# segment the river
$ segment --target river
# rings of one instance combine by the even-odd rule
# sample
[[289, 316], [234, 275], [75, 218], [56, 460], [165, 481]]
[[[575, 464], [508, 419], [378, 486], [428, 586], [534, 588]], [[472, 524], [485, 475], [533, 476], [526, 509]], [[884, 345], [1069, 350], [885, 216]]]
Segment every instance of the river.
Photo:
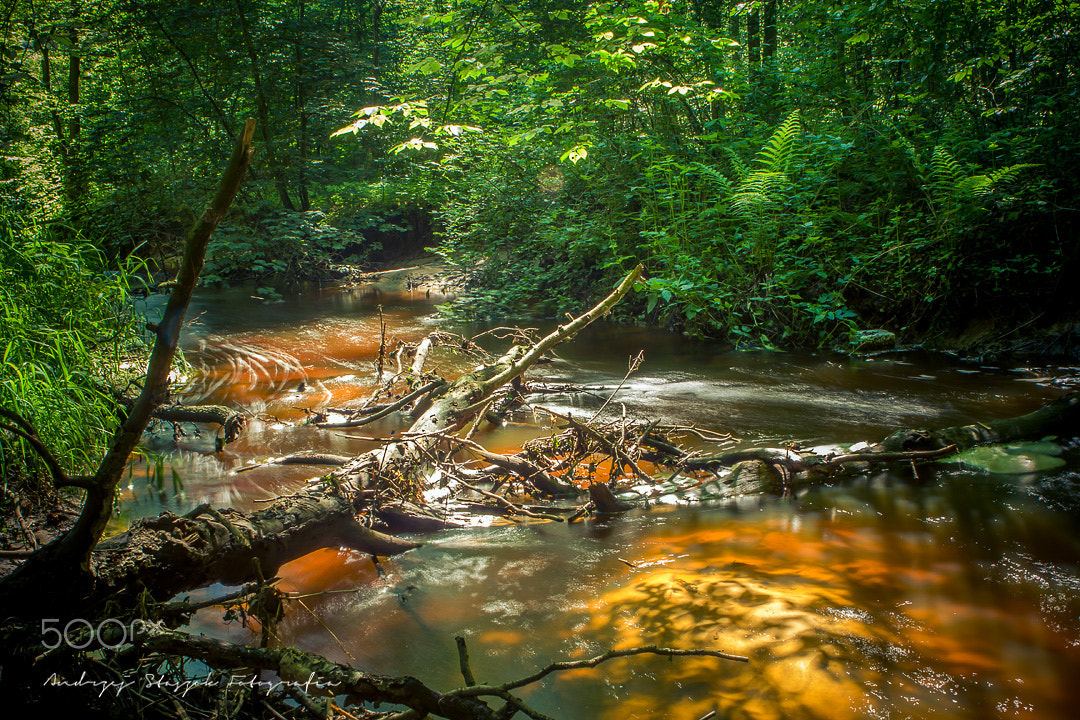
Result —
[[[602, 522], [494, 524], [424, 536], [422, 548], [373, 564], [369, 557], [345, 550], [322, 550], [281, 568], [282, 588], [307, 595], [290, 606], [276, 639], [377, 674], [413, 674], [438, 690], [461, 686], [454, 636], [465, 636], [478, 682], [502, 683], [528, 674], [554, 660], [588, 658], [609, 649], [648, 644], [716, 649], [750, 656], [749, 665], [708, 658], [632, 657], [553, 676], [517, 693], [535, 710], [560, 718], [761, 718], [1072, 718], [1080, 700], [1080, 498], [1075, 449], [1066, 467], [1042, 473], [998, 475], [955, 465], [867, 477], [785, 498], [758, 498], [716, 507], [661, 505]], [[301, 486], [320, 469], [278, 465], [236, 474], [241, 465], [305, 449], [352, 455], [374, 445], [301, 424], [308, 409], [354, 405], [371, 392], [381, 310], [390, 336], [414, 342], [438, 325], [434, 306], [446, 298], [388, 275], [382, 282], [353, 289], [308, 287], [270, 305], [241, 290], [199, 292], [184, 343], [192, 369], [187, 400], [230, 403], [259, 414], [239, 440], [215, 456], [212, 434], [151, 440], [146, 448], [161, 455], [163, 474], [148, 473], [146, 461], [135, 462], [115, 526], [164, 509], [183, 511], [203, 502], [249, 510]], [[542, 402], [560, 409], [597, 407], [624, 377], [630, 358], [643, 350], [645, 359], [608, 408], [728, 432], [744, 445], [876, 441], [899, 427], [933, 427], [1016, 415], [1033, 410], [1075, 384], [1076, 370], [986, 367], [919, 352], [865, 360], [826, 355], [726, 351], [656, 330], [605, 326], [588, 329], [534, 376], [608, 389], [584, 396], [551, 396]], [[533, 426], [525, 419], [476, 438], [502, 451], [547, 431], [542, 412]], [[195, 627], [224, 638], [254, 642], [257, 636], [204, 610]], [[472, 363], [439, 349], [427, 366], [460, 373]], [[386, 432], [401, 425], [390, 418], [364, 433]]]

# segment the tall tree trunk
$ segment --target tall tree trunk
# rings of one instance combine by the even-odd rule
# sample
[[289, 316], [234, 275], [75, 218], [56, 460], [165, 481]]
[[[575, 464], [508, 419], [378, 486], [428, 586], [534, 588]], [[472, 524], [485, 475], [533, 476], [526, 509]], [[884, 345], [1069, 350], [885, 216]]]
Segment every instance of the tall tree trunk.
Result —
[[763, 88], [766, 94], [765, 115], [769, 122], [775, 122], [779, 119], [780, 103], [780, 90], [779, 69], [777, 59], [778, 40], [777, 35], [777, 22], [778, 0], [770, 0], [764, 4], [763, 17]]
[[385, 8], [385, 0], [374, 0], [373, 5], [372, 32], [372, 43], [373, 47], [372, 52], [373, 76], [377, 81], [379, 79], [380, 61], [380, 40], [381, 18], [383, 12]]
[[259, 69], [259, 63], [255, 45], [252, 38], [246, 14], [241, 0], [234, 0], [245, 46], [251, 65], [252, 77], [256, 92], [256, 101], [258, 120], [264, 144], [267, 164], [283, 207], [294, 212], [295, 206], [289, 195], [276, 150], [272, 141], [269, 119], [269, 110], [263, 83]]
[[764, 42], [763, 57], [766, 63], [775, 60], [778, 43], [777, 42], [777, 12], [779, 3], [778, 0], [771, 0], [765, 3], [763, 14], [763, 38]]
[[297, 138], [299, 158], [298, 179], [298, 194], [300, 202], [300, 209], [305, 212], [311, 210], [306, 173], [308, 157], [308, 117], [306, 109], [306, 100], [304, 91], [305, 79], [302, 40], [304, 36], [305, 11], [306, 7], [305, 0], [298, 0], [298, 22], [297, 35], [295, 43], [296, 85], [295, 100], [299, 121], [298, 138]]
[[[78, 152], [78, 140], [81, 133], [81, 119], [79, 115], [79, 108], [81, 100], [81, 81], [82, 69], [78, 30], [73, 27], [65, 34], [70, 46], [68, 54], [67, 95], [66, 99], [68, 116], [66, 126], [60, 110], [54, 106], [50, 113], [59, 146], [60, 157], [63, 168], [64, 195], [70, 207], [75, 208], [87, 190], [82, 164]], [[52, 65], [49, 50], [50, 36], [42, 39], [42, 82], [47, 93], [52, 91]]]
[[71, 43], [71, 49], [69, 53], [68, 92], [68, 104], [73, 111], [69, 120], [69, 137], [74, 141], [81, 133], [81, 120], [78, 113], [73, 110], [80, 105], [81, 81], [81, 74], [82, 70], [78, 31], [72, 27], [68, 36]]
[[760, 42], [760, 26], [759, 11], [756, 8], [747, 15], [747, 42], [749, 70], [752, 76], [761, 61]]

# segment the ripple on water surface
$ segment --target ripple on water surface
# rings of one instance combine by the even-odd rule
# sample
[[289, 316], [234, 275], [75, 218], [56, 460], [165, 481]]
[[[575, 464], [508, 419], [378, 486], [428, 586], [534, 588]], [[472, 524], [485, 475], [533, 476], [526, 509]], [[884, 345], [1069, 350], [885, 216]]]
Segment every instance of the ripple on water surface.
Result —
[[[415, 675], [441, 690], [461, 685], [454, 635], [466, 636], [478, 681], [502, 682], [529, 674], [553, 659], [586, 659], [608, 649], [647, 644], [716, 649], [749, 655], [749, 666], [708, 658], [628, 658], [554, 677], [519, 692], [536, 710], [561, 718], [699, 719], [714, 709], [720, 718], [1068, 718], [1080, 697], [1080, 553], [1075, 472], [1005, 478], [949, 469], [922, 473], [921, 483], [884, 475], [786, 500], [741, 505], [740, 509], [658, 509], [607, 523], [545, 524], [476, 528], [433, 536], [420, 549], [381, 561], [381, 574], [366, 555], [322, 549], [282, 568], [283, 586], [306, 597], [290, 606], [279, 639], [377, 673]], [[752, 442], [876, 440], [899, 426], [932, 426], [1011, 416], [1032, 410], [1059, 393], [1051, 372], [1015, 373], [917, 356], [866, 361], [793, 354], [727, 353], [655, 331], [593, 328], [560, 352], [564, 360], [537, 370], [539, 376], [603, 387], [593, 395], [539, 403], [594, 413], [626, 374], [627, 358], [644, 348], [645, 363], [613, 398], [607, 410], [702, 425]], [[225, 454], [212, 454], [212, 437], [181, 439], [188, 447], [167, 462], [181, 471], [185, 494], [172, 496], [135, 475], [123, 505], [129, 516], [210, 503], [251, 509], [261, 500], [296, 489], [319, 469], [277, 467], [230, 475], [241, 463], [300, 450], [353, 454], [372, 445], [294, 424], [308, 406], [359, 403], [373, 387], [371, 366], [380, 343], [376, 307], [381, 301], [391, 336], [414, 341], [428, 332], [431, 299], [396, 289], [347, 293], [322, 291], [272, 307], [224, 294], [202, 298], [204, 347], [189, 354], [200, 373], [191, 396], [245, 407], [263, 414]], [[504, 452], [544, 429], [513, 424], [481, 439]], [[206, 626], [219, 634], [237, 636], [236, 626], [220, 627], [220, 612]]]

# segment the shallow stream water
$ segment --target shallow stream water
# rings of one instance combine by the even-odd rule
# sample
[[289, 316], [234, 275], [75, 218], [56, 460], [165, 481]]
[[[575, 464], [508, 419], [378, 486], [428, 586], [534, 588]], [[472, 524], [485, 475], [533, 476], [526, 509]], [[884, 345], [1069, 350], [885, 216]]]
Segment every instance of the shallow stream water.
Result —
[[[750, 656], [749, 665], [708, 658], [633, 657], [551, 677], [518, 693], [533, 709], [560, 718], [732, 718], [1072, 718], [1080, 702], [1080, 488], [1074, 451], [1066, 468], [1040, 474], [996, 475], [954, 465], [864, 478], [782, 499], [761, 499], [720, 507], [655, 507], [605, 522], [505, 524], [424, 536], [421, 549], [381, 561], [381, 571], [363, 554], [327, 549], [284, 566], [282, 587], [305, 594], [277, 629], [278, 639], [375, 673], [413, 675], [444, 691], [461, 685], [454, 635], [465, 636], [478, 682], [502, 683], [528, 674], [554, 660], [589, 658], [611, 649], [645, 645], [716, 649]], [[863, 360], [807, 354], [729, 353], [656, 330], [597, 326], [584, 333], [533, 376], [599, 388], [594, 395], [547, 397], [543, 404], [561, 409], [598, 407], [623, 378], [631, 357], [644, 350], [644, 363], [626, 382], [608, 409], [728, 432], [746, 446], [876, 441], [897, 428], [942, 426], [1023, 414], [1060, 395], [1076, 373], [1070, 369], [995, 368], [918, 354]], [[309, 288], [273, 306], [240, 291], [203, 292], [197, 297], [184, 347], [193, 371], [186, 400], [238, 405], [260, 416], [224, 454], [213, 454], [213, 433], [150, 441], [147, 449], [164, 455], [165, 481], [135, 463], [117, 524], [165, 509], [184, 511], [202, 502], [248, 510], [301, 486], [321, 469], [279, 465], [236, 474], [245, 463], [305, 449], [352, 455], [374, 445], [300, 424], [307, 409], [356, 405], [371, 393], [381, 311], [390, 336], [414, 342], [438, 325], [434, 307], [444, 296], [405, 287], [400, 276], [357, 289]], [[477, 437], [492, 449], [508, 450], [545, 431], [542, 414]], [[198, 629], [240, 641], [257, 636], [207, 610], [199, 615]], [[472, 364], [440, 349], [428, 366], [459, 373]], [[390, 419], [363, 432], [375, 434], [401, 426]]]

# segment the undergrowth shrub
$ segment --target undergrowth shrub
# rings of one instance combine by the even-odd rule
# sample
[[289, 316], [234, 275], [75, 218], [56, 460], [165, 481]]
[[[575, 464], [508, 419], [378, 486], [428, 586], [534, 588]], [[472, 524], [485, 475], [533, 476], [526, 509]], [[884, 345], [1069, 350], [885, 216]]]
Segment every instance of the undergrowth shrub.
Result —
[[324, 214], [316, 211], [302, 212], [277, 211], [248, 217], [232, 217], [220, 226], [208, 251], [202, 282], [212, 285], [238, 281], [250, 281], [272, 284], [288, 280], [325, 278], [331, 274], [333, 265], [339, 263], [363, 265], [371, 262], [381, 248], [377, 242], [370, 241], [357, 231], [337, 227], [327, 222]]
[[[119, 421], [112, 385], [129, 366], [141, 368], [146, 346], [130, 295], [137, 282], [132, 265], [108, 269], [100, 252], [82, 238], [66, 240], [17, 216], [0, 214], [0, 406], [29, 421], [68, 473], [82, 473], [94, 468]], [[5, 482], [16, 477], [37, 481], [45, 470], [35, 452], [11, 433], [0, 431], [0, 476]]]

